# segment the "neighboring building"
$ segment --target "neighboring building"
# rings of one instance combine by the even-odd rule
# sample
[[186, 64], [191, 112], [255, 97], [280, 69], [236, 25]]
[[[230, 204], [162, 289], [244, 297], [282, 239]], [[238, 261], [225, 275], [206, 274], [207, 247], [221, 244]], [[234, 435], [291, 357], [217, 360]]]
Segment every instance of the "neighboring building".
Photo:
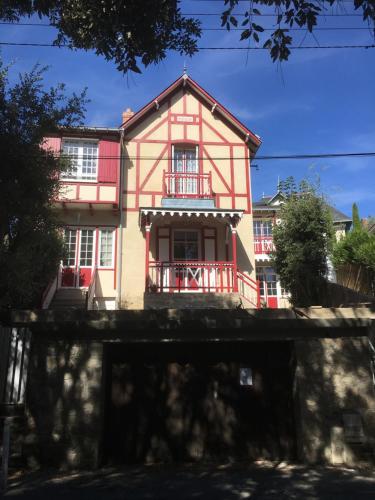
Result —
[[[285, 197], [279, 190], [274, 196], [263, 196], [261, 200], [253, 202], [253, 220], [254, 248], [256, 263], [256, 278], [260, 284], [260, 288], [261, 302], [271, 308], [279, 308], [288, 307], [288, 299], [287, 295], [280, 285], [280, 282], [274, 270], [270, 264], [270, 254], [275, 250], [273, 242], [273, 227], [280, 218], [280, 213], [281, 206], [285, 200]], [[340, 239], [345, 234], [349, 231], [352, 222], [350, 218], [332, 206], [329, 206], [333, 222], [336, 239]], [[334, 276], [334, 270], [331, 263], [328, 262], [329, 273], [328, 277], [330, 281], [335, 281]]]
[[[252, 233], [252, 216], [249, 159], [253, 157], [261, 143], [260, 138], [244, 126], [227, 110], [188, 76], [184, 75], [134, 115], [129, 109], [123, 115], [123, 124], [117, 129], [82, 128], [62, 131], [60, 137], [50, 138], [48, 143], [54, 150], [73, 157], [76, 170], [64, 179], [62, 192], [56, 205], [67, 227], [65, 231], [67, 254], [58, 277], [45, 296], [44, 307], [82, 306], [84, 298], [80, 291], [87, 292], [88, 308], [121, 308], [140, 309], [170, 306], [171, 292], [183, 292], [179, 304], [208, 304], [211, 299], [213, 307], [239, 304], [240, 295], [248, 308], [260, 306], [256, 280]], [[207, 294], [202, 302], [202, 293]]]

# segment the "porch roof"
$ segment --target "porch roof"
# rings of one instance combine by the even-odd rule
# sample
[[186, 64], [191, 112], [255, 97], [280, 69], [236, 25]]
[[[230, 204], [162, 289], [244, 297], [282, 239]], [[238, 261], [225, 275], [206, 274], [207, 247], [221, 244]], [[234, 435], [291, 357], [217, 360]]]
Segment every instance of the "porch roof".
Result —
[[145, 226], [145, 220], [149, 217], [161, 216], [163, 217], [167, 215], [180, 217], [184, 216], [191, 217], [193, 216], [201, 218], [210, 218], [225, 219], [229, 224], [236, 225], [242, 217], [244, 212], [243, 210], [219, 209], [212, 209], [205, 208], [201, 209], [195, 208], [183, 208], [179, 207], [175, 208], [163, 207], [159, 208], [151, 207], [140, 207], [140, 224]]

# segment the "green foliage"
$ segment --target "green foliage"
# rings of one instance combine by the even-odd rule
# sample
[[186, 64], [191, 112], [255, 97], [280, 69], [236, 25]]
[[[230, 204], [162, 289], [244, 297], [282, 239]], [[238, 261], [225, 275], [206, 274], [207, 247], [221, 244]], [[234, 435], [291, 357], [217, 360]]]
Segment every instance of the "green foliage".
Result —
[[[253, 0], [244, 3], [246, 7], [238, 14], [237, 5], [243, 5], [240, 0], [223, 0], [226, 8], [221, 17], [222, 26], [224, 26], [229, 30], [233, 27], [237, 27], [240, 21], [243, 30], [240, 36], [240, 40], [252, 40], [257, 43], [261, 42], [264, 48], [267, 48], [273, 61], [283, 61], [288, 60], [293, 39], [289, 29], [297, 26], [305, 29], [312, 34], [318, 22], [318, 18], [326, 13], [328, 6], [336, 5], [338, 9], [342, 0], [327, 0], [326, 5], [322, 2], [312, 2], [308, 0]], [[353, 0], [354, 9], [362, 11], [363, 21], [375, 27], [375, 0]], [[260, 9], [261, 5], [274, 8], [274, 30], [269, 37], [265, 37], [264, 28], [258, 24], [262, 18]], [[259, 34], [263, 34], [262, 41]]]
[[193, 55], [197, 50], [197, 40], [201, 33], [199, 20], [182, 16], [177, 0], [124, 0], [115, 2], [111, 0], [33, 0], [13, 0], [0, 3], [0, 18], [14, 21], [18, 21], [22, 15], [30, 16], [34, 14], [48, 17], [58, 30], [57, 45], [67, 43], [77, 48], [88, 50], [95, 50], [97, 54], [113, 61], [119, 70], [125, 72], [129, 70], [139, 72], [138, 59], [146, 66], [152, 63], [157, 63], [164, 59], [168, 50], [174, 50], [182, 54]]
[[325, 290], [327, 269], [327, 259], [331, 246], [333, 231], [332, 219], [324, 199], [317, 194], [316, 188], [304, 180], [297, 186], [295, 180], [291, 177], [280, 184], [281, 190], [285, 196], [286, 200], [281, 209], [280, 222], [274, 229], [274, 242], [276, 250], [273, 256], [273, 265], [280, 278], [281, 284], [290, 294], [291, 303], [295, 306], [307, 306], [321, 304], [323, 294]]
[[0, 174], [0, 307], [30, 307], [38, 305], [42, 291], [55, 272], [62, 253], [62, 243], [59, 234], [59, 224], [54, 215], [51, 205], [59, 190], [59, 174], [69, 168], [68, 164], [56, 158], [53, 153], [43, 148], [44, 138], [62, 126], [68, 127], [82, 124], [85, 102], [85, 93], [66, 98], [64, 85], [59, 85], [46, 91], [43, 87], [43, 75], [45, 68], [35, 67], [30, 73], [20, 76], [18, 83], [11, 86], [8, 80], [8, 69], [0, 66], [0, 156], [2, 160]]
[[359, 215], [357, 205], [353, 204], [352, 216], [353, 220], [353, 226], [352, 230], [334, 245], [332, 259], [335, 267], [339, 267], [341, 265], [352, 263], [363, 265], [372, 271], [375, 271], [375, 235], [368, 232], [367, 229], [362, 226]]

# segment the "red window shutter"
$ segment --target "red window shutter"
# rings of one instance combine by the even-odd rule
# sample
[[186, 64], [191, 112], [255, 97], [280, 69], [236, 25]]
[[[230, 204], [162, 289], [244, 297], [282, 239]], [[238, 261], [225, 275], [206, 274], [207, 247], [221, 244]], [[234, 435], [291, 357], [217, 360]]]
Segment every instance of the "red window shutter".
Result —
[[50, 150], [56, 153], [59, 153], [61, 149], [61, 138], [57, 137], [48, 137], [46, 138], [45, 138], [43, 143], [42, 146], [43, 149]]
[[99, 140], [99, 159], [98, 178], [98, 182], [109, 183], [116, 183], [120, 162], [119, 154], [120, 154], [119, 142], [112, 140]]

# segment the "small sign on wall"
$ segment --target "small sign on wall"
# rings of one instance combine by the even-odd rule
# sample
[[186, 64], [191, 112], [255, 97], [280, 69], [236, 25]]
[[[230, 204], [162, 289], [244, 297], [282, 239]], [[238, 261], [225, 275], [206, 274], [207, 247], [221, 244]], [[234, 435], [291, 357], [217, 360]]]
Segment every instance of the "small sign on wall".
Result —
[[240, 386], [248, 387], [253, 386], [253, 381], [252, 372], [251, 368], [247, 367], [241, 367], [239, 371], [239, 382]]

